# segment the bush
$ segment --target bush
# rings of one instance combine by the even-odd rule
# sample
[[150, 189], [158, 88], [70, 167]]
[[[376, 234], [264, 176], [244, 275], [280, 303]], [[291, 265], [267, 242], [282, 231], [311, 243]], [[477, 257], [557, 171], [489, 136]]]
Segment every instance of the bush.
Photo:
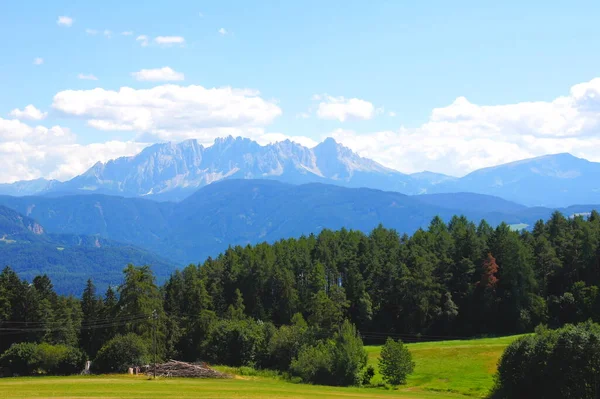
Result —
[[273, 335], [270, 340], [268, 349], [270, 357], [270, 366], [282, 371], [287, 371], [293, 359], [297, 357], [301, 347], [307, 341], [308, 331], [306, 324], [301, 315], [294, 316], [293, 325], [289, 326], [281, 326]]
[[379, 361], [379, 368], [384, 380], [388, 383], [395, 386], [398, 385], [405, 384], [407, 375], [408, 375], [414, 371], [414, 364], [410, 351], [406, 348], [401, 340], [395, 341], [392, 338], [388, 338], [382, 349]]
[[148, 344], [138, 335], [131, 333], [123, 336], [119, 334], [106, 343], [99, 351], [91, 366], [92, 371], [98, 373], [104, 373], [125, 372], [131, 367], [144, 365], [150, 363], [150, 354]]
[[13, 375], [20, 375], [22, 376], [34, 374], [39, 362], [37, 358], [37, 344], [33, 343], [15, 343], [0, 356], [0, 366], [8, 368]]
[[363, 370], [361, 385], [366, 385], [370, 384], [371, 381], [375, 374], [375, 370], [373, 366], [372, 365], [368, 365], [364, 371]]
[[205, 340], [200, 343], [200, 352], [206, 361], [237, 367], [242, 366], [247, 366], [254, 367], [261, 358], [266, 355], [261, 352], [266, 350], [266, 338], [265, 336], [267, 328], [264, 323], [259, 322], [249, 319], [237, 320], [223, 319], [215, 322], [210, 329]]
[[333, 363], [333, 347], [334, 343], [330, 340], [324, 342], [322, 341], [317, 342], [315, 346], [307, 345], [303, 346], [300, 351], [297, 358], [293, 360], [290, 366], [291, 373], [299, 377], [305, 382], [309, 382], [326, 385], [331, 384]]
[[12, 374], [21, 375], [47, 374], [54, 375], [66, 375], [78, 373], [83, 369], [85, 361], [85, 357], [82, 351], [78, 349], [63, 345], [53, 345], [45, 343], [40, 344], [30, 343], [18, 343], [11, 346], [0, 358], [0, 366], [9, 368]]
[[596, 399], [600, 397], [600, 332], [600, 326], [588, 323], [575, 326], [568, 325], [558, 330], [538, 330], [536, 335], [522, 337], [512, 343], [505, 351], [500, 360], [492, 397], [496, 399], [512, 398], [516, 399], [527, 398], [551, 399], [555, 398], [574, 399]]
[[70, 347], [66, 347], [66, 349], [63, 353], [57, 367], [56, 374], [61, 375], [68, 375], [80, 373], [84, 369], [86, 360], [86, 356], [83, 351], [77, 348]]
[[37, 352], [38, 368], [47, 374], [62, 375], [76, 374], [83, 370], [86, 358], [83, 352], [77, 348], [70, 347], [63, 345], [52, 345], [45, 343], [37, 345]]
[[304, 381], [318, 384], [347, 386], [361, 384], [363, 377], [362, 370], [365, 366], [367, 361], [367, 354], [364, 349], [362, 341], [355, 328], [351, 323], [345, 321], [333, 338], [319, 341], [312, 345], [304, 345], [300, 350], [297, 358], [292, 361], [290, 368], [291, 373], [300, 377]]

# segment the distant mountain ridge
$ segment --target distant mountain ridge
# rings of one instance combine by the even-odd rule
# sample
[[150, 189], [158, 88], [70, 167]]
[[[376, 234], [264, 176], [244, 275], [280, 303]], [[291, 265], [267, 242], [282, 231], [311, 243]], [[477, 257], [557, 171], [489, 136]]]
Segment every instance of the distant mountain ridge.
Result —
[[229, 137], [216, 139], [212, 146], [206, 148], [195, 140], [187, 140], [177, 144], [173, 143], [156, 144], [146, 148], [140, 153], [131, 157], [123, 157], [103, 163], [97, 163], [85, 173], [55, 187], [51, 191], [60, 191], [66, 193], [81, 193], [90, 192], [131, 197], [145, 197], [161, 200], [181, 200], [200, 188], [217, 181], [234, 178], [241, 179], [271, 179], [294, 184], [313, 182], [332, 183], [353, 187], [359, 187], [369, 184], [397, 190], [406, 186], [410, 180], [406, 175], [384, 167], [376, 162], [359, 156], [330, 138], [311, 149], [288, 140], [263, 146], [249, 139]]
[[[216, 256], [230, 245], [244, 245], [275, 241], [319, 232], [324, 229], [352, 229], [368, 232], [379, 224], [409, 234], [428, 226], [433, 217], [439, 216], [448, 222], [453, 215], [463, 215], [477, 224], [483, 218], [493, 225], [503, 222], [522, 228], [533, 225], [538, 219], [547, 219], [555, 209], [539, 207], [530, 208], [496, 197], [471, 193], [433, 194], [410, 196], [395, 192], [363, 188], [348, 188], [330, 184], [312, 183], [297, 185], [258, 179], [228, 179], [205, 186], [179, 203], [96, 194], [57, 196], [0, 196], [0, 266], [11, 265], [24, 276], [47, 273], [60, 278], [55, 284], [64, 292], [69, 292], [69, 287], [80, 286], [91, 273], [97, 276], [101, 287], [115, 281], [126, 263], [153, 265], [158, 277], [165, 276], [177, 266], [202, 262], [209, 256]], [[561, 210], [568, 216], [587, 213], [600, 206], [584, 205]]]
[[496, 196], [530, 206], [562, 207], [578, 204], [600, 204], [600, 164], [576, 157], [567, 153], [560, 154], [547, 155], [482, 169], [473, 172], [455, 181], [444, 182], [432, 188], [429, 192], [456, 192], [465, 191]]
[[129, 263], [151, 265], [160, 280], [164, 278], [179, 264], [163, 259], [142, 247], [117, 242], [103, 236], [78, 234], [50, 233], [37, 221], [0, 204], [0, 268], [10, 266], [19, 273], [21, 277], [30, 279], [40, 274], [49, 274], [60, 293], [78, 294], [88, 277], [97, 276], [96, 281], [100, 289], [106, 289], [109, 283], [117, 284], [121, 278], [121, 270]]
[[216, 139], [213, 145], [206, 147], [194, 139], [176, 143], [162, 143], [149, 146], [136, 155], [112, 160], [105, 163], [98, 162], [86, 172], [66, 182], [50, 181], [42, 179], [0, 185], [0, 194], [17, 196], [32, 195], [100, 194], [147, 198], [162, 201], [181, 201], [199, 189], [215, 182], [230, 179], [270, 179], [292, 184], [321, 183], [357, 188], [362, 187], [402, 193], [407, 195], [468, 192], [495, 196], [529, 206], [563, 207], [577, 204], [600, 203], [600, 164], [565, 154], [548, 155], [477, 170], [461, 178], [426, 171], [408, 175], [386, 167], [372, 160], [360, 156], [330, 137], [311, 149], [288, 140], [262, 146], [250, 139], [230, 136]]

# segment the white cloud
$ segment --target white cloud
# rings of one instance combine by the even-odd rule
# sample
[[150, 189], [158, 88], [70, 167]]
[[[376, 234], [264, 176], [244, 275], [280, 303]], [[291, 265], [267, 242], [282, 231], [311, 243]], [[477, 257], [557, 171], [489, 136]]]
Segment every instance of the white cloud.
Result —
[[85, 74], [81, 73], [76, 77], [81, 80], [93, 80], [95, 81], [99, 79], [94, 75], [92, 74]]
[[129, 36], [133, 35], [133, 31], [124, 31], [120, 33], [122, 34], [121, 35], [125, 36]]
[[180, 81], [184, 80], [184, 74], [176, 71], [169, 67], [162, 67], [164, 68], [148, 69], [143, 69], [137, 72], [134, 72], [131, 74], [136, 80], [141, 81]]
[[40, 57], [38, 57], [34, 59], [33, 64], [36, 65], [42, 65], [44, 63], [44, 59]]
[[34, 127], [17, 120], [0, 118], [0, 158], [4, 164], [0, 174], [0, 182], [4, 183], [20, 180], [28, 180], [42, 177], [63, 180], [71, 178], [82, 173], [98, 161], [106, 161], [117, 157], [137, 154], [147, 143], [111, 141], [84, 145], [76, 143], [76, 136], [67, 128], [60, 126], [47, 127], [38, 125]]
[[148, 46], [149, 42], [149, 39], [147, 35], [139, 35], [138, 37], [137, 35], [136, 41], [140, 42], [141, 46], [146, 47], [144, 46]]
[[228, 33], [227, 30], [223, 29], [225, 28], [221, 28], [218, 30], [218, 34], [219, 33], [222, 35], [226, 35]]
[[396, 112], [392, 111], [389, 111], [388, 114], [390, 117], [396, 117], [397, 113], [396, 115]]
[[21, 120], [25, 119], [26, 120], [42, 120], [47, 116], [47, 112], [43, 112], [41, 111], [31, 104], [28, 104], [23, 110], [17, 109], [13, 109], [9, 114], [14, 117]]
[[108, 38], [111, 38], [112, 36], [112, 32], [110, 30], [106, 29], [105, 31], [104, 29], [103, 35]]
[[310, 114], [307, 112], [301, 112], [296, 115], [297, 118], [302, 119], [306, 119], [310, 118]]
[[528, 102], [491, 106], [473, 104], [463, 97], [458, 98], [448, 106], [434, 109], [429, 120], [418, 128], [409, 129], [402, 127], [395, 131], [384, 131], [362, 134], [346, 130], [336, 130], [331, 135], [362, 155], [372, 158], [389, 167], [405, 172], [429, 170], [460, 176], [476, 169], [542, 155], [565, 152], [594, 161], [600, 160], [600, 78], [571, 87], [569, 95], [560, 97], [550, 102]]
[[176, 44], [183, 44], [185, 43], [185, 39], [183, 37], [179, 36], [159, 36], [154, 39], [155, 43], [159, 44], [160, 45], [168, 46]]
[[91, 35], [95, 35], [99, 32], [97, 30], [91, 29], [87, 29], [85, 30], [86, 34]]
[[68, 27], [72, 26], [72, 25], [74, 21], [71, 17], [65, 16], [59, 16], [57, 20], [57, 24], [61, 26], [64, 26]]
[[256, 136], [283, 111], [275, 104], [260, 97], [258, 91], [245, 89], [236, 89], [229, 87], [207, 89], [201, 86], [162, 85], [149, 89], [138, 90], [124, 86], [118, 91], [107, 90], [99, 88], [91, 90], [68, 90], [57, 93], [53, 101], [53, 107], [64, 114], [85, 119], [90, 126], [100, 130], [133, 131], [144, 136], [170, 140], [198, 137], [212, 138], [229, 134], [238, 135], [244, 133]]
[[57, 126], [49, 128], [42, 126], [33, 127], [16, 119], [6, 119], [0, 118], [0, 143], [13, 142], [27, 142], [31, 144], [60, 144], [74, 141], [74, 136], [68, 128]]
[[320, 102], [317, 109], [317, 116], [322, 119], [339, 120], [337, 121], [343, 122], [347, 120], [354, 120], [358, 119], [367, 120], [373, 118], [376, 112], [375, 108], [371, 102], [356, 98], [335, 97], [327, 95], [314, 95], [313, 99]]

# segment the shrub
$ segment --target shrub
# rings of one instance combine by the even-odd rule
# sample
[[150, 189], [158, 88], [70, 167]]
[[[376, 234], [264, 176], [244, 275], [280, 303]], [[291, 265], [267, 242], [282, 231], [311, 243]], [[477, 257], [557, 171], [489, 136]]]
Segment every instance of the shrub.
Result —
[[304, 345], [300, 350], [297, 358], [292, 361], [290, 367], [291, 373], [302, 378], [303, 382], [308, 382], [325, 385], [336, 385], [333, 383], [333, 356], [335, 343], [331, 340], [320, 341], [313, 345]]
[[15, 343], [0, 356], [0, 366], [8, 368], [13, 375], [33, 375], [38, 366], [37, 349], [37, 344], [33, 343]]
[[299, 314], [293, 321], [294, 325], [280, 327], [273, 335], [270, 340], [268, 348], [270, 357], [270, 366], [274, 367], [279, 370], [284, 371], [288, 370], [293, 359], [297, 357], [301, 347], [307, 340], [308, 333], [306, 323]]
[[372, 365], [368, 365], [365, 369], [362, 374], [361, 383], [362, 385], [366, 385], [370, 384], [371, 381], [375, 374], [375, 370], [373, 366]]
[[497, 399], [512, 398], [516, 399], [527, 398], [551, 399], [555, 398], [574, 399], [598, 399], [600, 390], [600, 326], [590, 323], [586, 323], [575, 326], [569, 325], [555, 331], [540, 329], [535, 335], [522, 337], [512, 343], [505, 351], [500, 360], [496, 377], [496, 383], [492, 396]]
[[46, 374], [55, 375], [65, 375], [78, 373], [83, 369], [85, 361], [85, 355], [78, 349], [63, 345], [53, 345], [45, 343], [40, 344], [30, 343], [18, 343], [11, 346], [0, 358], [0, 366], [9, 368], [12, 374], [21, 375]]
[[130, 367], [138, 366], [150, 363], [149, 347], [147, 343], [138, 335], [132, 333], [125, 335], [118, 335], [106, 343], [99, 351], [95, 359], [92, 363], [91, 368], [93, 372], [102, 373], [125, 372]]
[[205, 340], [200, 343], [200, 351], [204, 360], [211, 362], [237, 367], [242, 366], [256, 366], [257, 362], [262, 356], [261, 350], [266, 350], [265, 339], [265, 333], [266, 329], [264, 324], [250, 319], [237, 320], [223, 319], [215, 322], [210, 329]]
[[395, 386], [398, 385], [405, 384], [407, 375], [408, 375], [414, 371], [414, 364], [410, 351], [406, 348], [401, 340], [396, 341], [391, 338], [388, 338], [382, 349], [379, 361], [379, 368], [384, 380], [388, 383]]
[[367, 354], [364, 349], [362, 341], [355, 328], [351, 323], [345, 321], [333, 338], [319, 341], [312, 345], [304, 345], [300, 350], [297, 358], [292, 361], [290, 368], [292, 374], [299, 376], [306, 382], [327, 385], [338, 385], [342, 386], [359, 385], [363, 378], [362, 371], [367, 361]]
[[63, 375], [76, 374], [83, 370], [86, 358], [83, 352], [77, 348], [75, 348], [63, 345], [52, 345], [45, 343], [37, 345], [37, 357], [39, 370], [48, 374]]
[[61, 358], [57, 365], [56, 374], [61, 375], [68, 375], [75, 374], [80, 372], [84, 369], [85, 365], [86, 359], [84, 352], [77, 348], [70, 347], [66, 347], [66, 349], [63, 353]]

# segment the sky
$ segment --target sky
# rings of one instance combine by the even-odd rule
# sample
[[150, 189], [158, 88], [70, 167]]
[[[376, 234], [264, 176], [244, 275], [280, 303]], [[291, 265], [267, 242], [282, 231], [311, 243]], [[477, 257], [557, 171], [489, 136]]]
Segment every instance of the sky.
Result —
[[407, 174], [424, 170], [461, 176], [479, 168], [542, 155], [565, 152], [600, 163], [600, 31], [597, 27], [600, 1], [402, 1], [305, 0], [273, 1], [147, 1], [143, 3], [115, 1], [20, 0], [0, 3], [0, 160], [0, 183], [44, 177], [65, 180], [83, 172], [96, 162], [134, 154], [151, 143], [197, 138], [205, 146], [226, 135], [250, 137], [262, 144], [288, 139], [312, 147], [328, 136], [368, 158]]

